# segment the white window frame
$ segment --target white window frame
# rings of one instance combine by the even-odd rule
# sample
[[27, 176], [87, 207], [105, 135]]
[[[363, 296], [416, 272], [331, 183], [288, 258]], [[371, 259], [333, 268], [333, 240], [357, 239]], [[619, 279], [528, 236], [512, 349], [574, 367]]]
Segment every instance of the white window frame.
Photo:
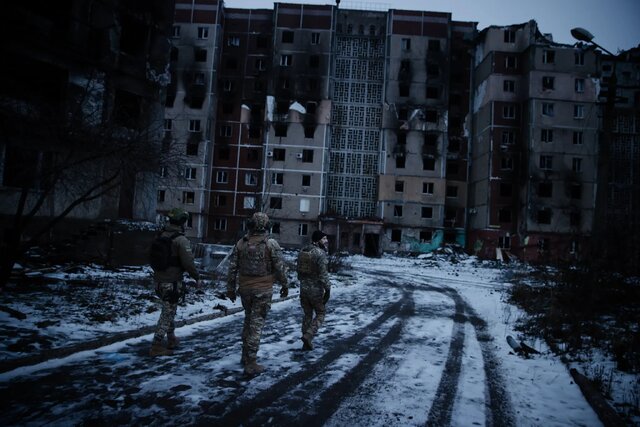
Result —
[[545, 170], [553, 170], [553, 156], [547, 155], [540, 155], [539, 161], [539, 165], [540, 169]]
[[401, 41], [401, 49], [404, 51], [410, 51], [411, 49], [411, 39], [409, 38], [402, 38]]
[[245, 185], [250, 186], [257, 186], [258, 182], [258, 177], [256, 173], [254, 172], [246, 172], [245, 175]]
[[513, 105], [505, 105], [503, 108], [503, 115], [502, 115], [504, 119], [515, 119], [516, 116], [515, 111], [515, 106]]
[[197, 119], [190, 119], [189, 122], [189, 132], [200, 132], [201, 130], [201, 121]]
[[[423, 182], [423, 191], [422, 194], [434, 195], [434, 188], [435, 186], [433, 182]], [[427, 184], [426, 193], [424, 190], [425, 189], [424, 184]]]
[[574, 145], [582, 145], [584, 141], [584, 135], [583, 131], [574, 131], [572, 141]]
[[185, 179], [190, 180], [195, 180], [197, 175], [197, 169], [198, 168], [186, 166], [184, 170], [184, 175]]
[[280, 60], [280, 66], [287, 67], [291, 66], [292, 64], [292, 55], [290, 54], [282, 54]]
[[551, 64], [555, 63], [555, 51], [547, 49], [544, 49], [542, 55], [542, 62], [545, 64]]
[[301, 198], [300, 201], [300, 206], [299, 208], [301, 213], [306, 213], [310, 212], [310, 199], [308, 198]]
[[312, 32], [311, 35], [311, 43], [312, 45], [316, 45], [320, 44], [320, 33], [318, 32]]
[[240, 38], [237, 36], [229, 36], [227, 39], [227, 46], [239, 47], [240, 45]]
[[577, 93], [584, 93], [585, 89], [585, 79], [583, 78], [576, 78], [575, 81], [574, 86], [576, 94]]
[[301, 236], [307, 236], [308, 234], [308, 224], [304, 223], [300, 223], [299, 225], [298, 223], [298, 235]]
[[205, 40], [208, 39], [209, 35], [209, 28], [207, 27], [198, 27], [197, 30], [197, 38], [201, 40]]
[[226, 171], [217, 171], [216, 176], [216, 183], [223, 184], [229, 183], [228, 182], [228, 172]]
[[544, 115], [550, 117], [554, 117], [555, 114], [554, 109], [554, 103], [544, 102], [542, 104], [542, 115]]
[[541, 129], [541, 136], [540, 138], [541, 142], [550, 143], [554, 142], [553, 141], [553, 129], [550, 129], [545, 128]]
[[227, 228], [227, 222], [226, 218], [215, 218], [213, 222], [213, 228], [214, 230], [225, 231]]
[[582, 104], [574, 104], [574, 109], [573, 118], [576, 119], [584, 119], [585, 115], [585, 106]]
[[271, 184], [274, 185], [283, 185], [284, 179], [284, 174], [281, 172], [273, 172], [271, 176]]
[[254, 196], [245, 196], [243, 200], [243, 208], [246, 209], [255, 209], [256, 203], [256, 197]]
[[172, 38], [180, 38], [181, 28], [181, 26], [179, 25], [173, 25], [172, 28]]

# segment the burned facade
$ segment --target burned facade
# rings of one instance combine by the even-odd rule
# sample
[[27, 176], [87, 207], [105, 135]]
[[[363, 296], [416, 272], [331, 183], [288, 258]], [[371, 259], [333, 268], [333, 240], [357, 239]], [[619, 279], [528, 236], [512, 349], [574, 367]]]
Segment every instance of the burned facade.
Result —
[[171, 82], [169, 86], [165, 104], [163, 154], [166, 160], [162, 165], [157, 192], [158, 212], [165, 213], [172, 208], [179, 206], [190, 213], [186, 235], [197, 241], [203, 241], [208, 234], [211, 170], [212, 136], [219, 91], [217, 85], [223, 15], [222, 1], [190, 1], [178, 0], [176, 4], [175, 17], [171, 35]]
[[385, 110], [383, 131], [386, 153], [383, 170], [380, 176], [380, 197], [382, 216], [387, 226], [384, 249], [423, 252], [437, 248], [445, 241], [464, 245], [468, 135], [465, 128], [469, 102], [470, 57], [468, 53], [475, 33], [475, 24], [452, 22], [450, 14], [442, 13], [390, 10], [389, 15], [389, 37], [390, 43], [385, 92]]
[[79, 0], [67, 0], [58, 2], [25, 2], [6, 5], [2, 20], [3, 77], [0, 82], [0, 117], [3, 135], [1, 144], [2, 214], [22, 218], [12, 223], [20, 225], [15, 234], [34, 232], [25, 225], [31, 220], [59, 225], [72, 222], [124, 218], [149, 220], [154, 218], [156, 209], [155, 189], [162, 129], [163, 99], [168, 81], [169, 34], [174, 12], [174, 1], [135, 3], [113, 0], [99, 3]]
[[480, 256], [493, 258], [507, 252], [525, 260], [566, 259], [578, 257], [588, 243], [592, 229], [596, 178], [598, 125], [596, 60], [594, 52], [555, 43], [539, 32], [535, 20], [525, 24], [506, 27], [490, 27], [482, 31], [476, 46], [473, 116], [473, 145], [471, 158], [469, 239], [470, 247]]

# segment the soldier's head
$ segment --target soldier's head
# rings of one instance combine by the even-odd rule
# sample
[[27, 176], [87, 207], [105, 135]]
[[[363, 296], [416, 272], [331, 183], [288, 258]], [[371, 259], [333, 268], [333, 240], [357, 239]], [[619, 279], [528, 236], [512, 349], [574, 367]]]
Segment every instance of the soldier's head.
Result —
[[311, 236], [312, 243], [316, 245], [326, 249], [326, 246], [328, 242], [327, 236], [328, 235], [323, 232], [319, 230], [317, 230], [312, 233], [312, 238]]
[[172, 208], [167, 214], [170, 223], [176, 225], [182, 226], [186, 223], [189, 218], [189, 213], [183, 209], [179, 208]]
[[269, 218], [266, 213], [260, 212], [255, 212], [247, 223], [248, 228], [252, 231], [256, 231], [261, 232], [265, 231], [270, 228], [270, 223]]

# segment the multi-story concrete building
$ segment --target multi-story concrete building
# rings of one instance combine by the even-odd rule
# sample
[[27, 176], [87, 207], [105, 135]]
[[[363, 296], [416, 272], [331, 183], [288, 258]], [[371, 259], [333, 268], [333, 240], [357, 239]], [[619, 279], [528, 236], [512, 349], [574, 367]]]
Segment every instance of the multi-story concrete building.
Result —
[[640, 255], [640, 46], [614, 56], [606, 55], [601, 56], [600, 70], [601, 84], [600, 99], [603, 104], [601, 130], [601, 149], [599, 157], [600, 168], [606, 175], [598, 183], [606, 185], [605, 190], [601, 193], [605, 206], [599, 206], [603, 214], [595, 217], [601, 222], [600, 227], [603, 242], [600, 246], [607, 262], [616, 263], [621, 269], [627, 269], [636, 275], [638, 271], [637, 261]]
[[[3, 125], [3, 139], [0, 149], [2, 214], [22, 216], [13, 230], [11, 240], [30, 233], [52, 235], [46, 224], [59, 226], [66, 222], [70, 229], [78, 230], [82, 222], [119, 218], [151, 220], [155, 217], [157, 156], [162, 138], [163, 99], [168, 79], [169, 36], [174, 10], [174, 0], [146, 3], [111, 0], [99, 2], [76, 0], [61, 2], [28, 2], [7, 4], [3, 11], [2, 36], [3, 77], [0, 82], [0, 114]], [[37, 221], [46, 228], [32, 227]]]
[[276, 3], [274, 13], [273, 48], [272, 71], [266, 105], [266, 122], [264, 142], [265, 152], [263, 167], [263, 210], [269, 214], [273, 223], [272, 233], [277, 236], [282, 245], [297, 247], [304, 245], [308, 240], [311, 232], [317, 228], [317, 218], [326, 209], [325, 202], [329, 142], [332, 107], [329, 95], [332, 37], [335, 28], [334, 7], [328, 6]]
[[338, 249], [378, 255], [381, 251], [381, 239], [383, 231], [378, 198], [380, 163], [384, 151], [381, 132], [383, 111], [387, 24], [387, 14], [383, 12], [352, 10], [338, 10], [334, 46], [333, 84], [331, 90], [332, 102], [330, 156], [328, 164], [328, 181], [326, 193], [327, 204], [322, 219], [322, 228], [334, 238]]
[[203, 241], [208, 234], [209, 192], [211, 177], [212, 134], [218, 97], [217, 76], [223, 17], [223, 2], [212, 0], [177, 0], [175, 10], [175, 17], [171, 40], [171, 83], [168, 89], [165, 110], [163, 152], [163, 164], [157, 192], [158, 212], [163, 213], [174, 207], [181, 207], [191, 213], [185, 234], [195, 241]]
[[469, 208], [469, 244], [479, 255], [492, 258], [506, 250], [522, 259], [533, 260], [567, 258], [578, 256], [588, 242], [592, 227], [597, 161], [598, 109], [596, 104], [598, 92], [598, 81], [593, 77], [597, 71], [595, 53], [570, 46], [558, 44], [539, 32], [535, 20], [524, 24], [505, 27], [490, 27], [482, 31], [475, 47], [473, 123]]
[[385, 85], [384, 122], [383, 131], [386, 148], [380, 180], [379, 198], [386, 229], [383, 250], [428, 251], [441, 245], [444, 240], [464, 244], [467, 163], [466, 159], [468, 136], [463, 127], [468, 111], [471, 58], [468, 52], [475, 32], [475, 23], [452, 23], [450, 14], [444, 13], [390, 10], [389, 15], [389, 52]]
[[272, 70], [272, 58], [273, 10], [225, 9], [224, 28], [218, 86], [220, 92], [214, 134], [214, 155], [212, 159], [211, 201], [208, 207], [210, 215], [208, 241], [224, 242], [228, 243], [237, 240], [245, 228], [244, 222], [253, 212], [262, 208], [262, 172], [264, 153], [263, 141], [265, 136], [265, 106]]

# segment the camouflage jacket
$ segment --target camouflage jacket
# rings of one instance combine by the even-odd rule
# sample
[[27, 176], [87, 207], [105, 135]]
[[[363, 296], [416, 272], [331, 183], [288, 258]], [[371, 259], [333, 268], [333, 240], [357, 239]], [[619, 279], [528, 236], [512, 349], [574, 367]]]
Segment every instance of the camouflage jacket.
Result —
[[235, 244], [230, 257], [227, 278], [227, 290], [236, 290], [236, 286], [246, 289], [270, 290], [276, 280], [284, 287], [288, 287], [286, 268], [282, 254], [281, 248], [276, 240], [271, 238], [264, 232], [248, 234]]
[[182, 233], [182, 227], [177, 225], [167, 224], [160, 235], [170, 237], [176, 233], [181, 234], [172, 240], [172, 256], [177, 256], [181, 266], [171, 266], [167, 269], [162, 271], [154, 271], [154, 280], [157, 282], [168, 282], [181, 281], [183, 278], [183, 272], [187, 271], [190, 276], [197, 281], [200, 277], [194, 262], [194, 257], [191, 248], [191, 242]]
[[328, 261], [326, 253], [323, 249], [313, 244], [304, 247], [299, 253], [297, 263], [297, 272], [301, 287], [301, 291], [312, 289], [322, 288], [326, 290], [330, 289], [330, 283], [328, 273]]

